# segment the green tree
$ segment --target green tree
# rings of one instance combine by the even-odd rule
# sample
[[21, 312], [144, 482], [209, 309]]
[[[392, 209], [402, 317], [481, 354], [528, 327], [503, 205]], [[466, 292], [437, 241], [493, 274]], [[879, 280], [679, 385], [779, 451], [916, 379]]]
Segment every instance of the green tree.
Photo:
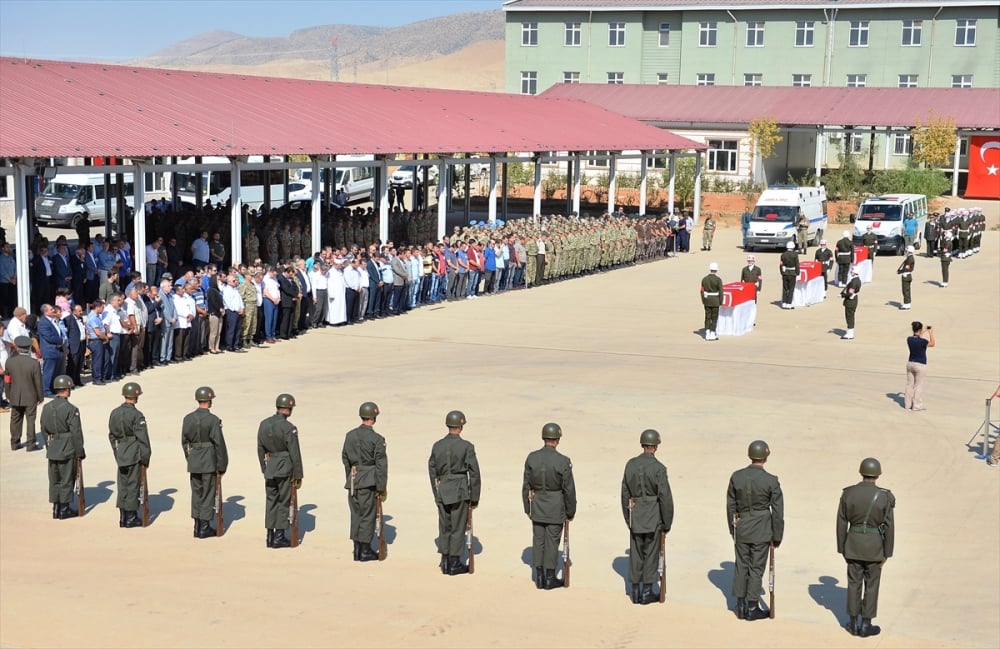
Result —
[[[678, 158], [675, 167], [675, 198], [679, 203], [679, 207], [683, 209], [693, 197], [695, 181], [695, 172], [696, 162], [694, 157], [686, 156]], [[669, 188], [669, 182], [670, 178], [669, 169], [663, 172], [662, 177], [662, 185]]]

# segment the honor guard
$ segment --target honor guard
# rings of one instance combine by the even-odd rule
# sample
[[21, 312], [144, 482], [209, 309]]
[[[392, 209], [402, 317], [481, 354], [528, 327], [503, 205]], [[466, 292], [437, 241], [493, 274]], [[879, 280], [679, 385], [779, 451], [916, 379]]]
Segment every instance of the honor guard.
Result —
[[387, 497], [387, 459], [385, 438], [372, 429], [380, 410], [374, 402], [364, 402], [359, 408], [360, 425], [346, 434], [342, 452], [342, 458], [346, 476], [345, 487], [348, 491], [348, 501], [351, 515], [350, 524], [350, 537], [354, 544], [354, 561], [370, 561], [379, 558], [370, 545], [375, 534], [376, 517], [376, 498], [384, 502]]
[[756, 302], [762, 289], [762, 270], [756, 264], [756, 259], [755, 255], [748, 255], [746, 259], [747, 265], [741, 270], [741, 282], [754, 283], [756, 290], [755, 302]]
[[786, 251], [781, 254], [779, 264], [779, 268], [782, 281], [782, 292], [781, 309], [795, 309], [792, 303], [793, 299], [795, 284], [798, 278], [799, 270], [799, 259], [793, 242], [789, 241], [786, 245]]
[[83, 461], [86, 457], [79, 410], [68, 400], [73, 384], [72, 379], [66, 375], [56, 376], [53, 382], [54, 398], [43, 407], [41, 414], [41, 431], [46, 441], [46, 456], [48, 463], [49, 500], [52, 504], [52, 518], [61, 520], [75, 517], [83, 514], [72, 509], [70, 505], [77, 476], [77, 460]]
[[449, 433], [433, 445], [428, 462], [428, 469], [432, 490], [437, 507], [439, 535], [436, 542], [440, 559], [442, 574], [455, 575], [469, 573], [469, 566], [462, 563], [462, 554], [470, 511], [478, 506], [481, 490], [481, 477], [474, 445], [460, 436], [467, 422], [464, 413], [455, 409], [446, 415], [445, 424]]
[[[824, 283], [824, 291], [828, 290], [828, 272], [832, 269], [834, 256], [832, 251], [828, 248], [826, 239], [820, 239], [820, 246], [814, 254], [814, 261], [819, 262]], [[824, 292], [824, 300], [827, 295]]]
[[949, 282], [949, 274], [952, 257], [952, 235], [950, 231], [945, 231], [938, 252], [940, 258], [942, 279], [940, 283], [941, 288], [947, 287]]
[[709, 341], [719, 340], [716, 332], [720, 307], [723, 299], [723, 282], [717, 273], [719, 268], [717, 262], [710, 262], [709, 267], [709, 274], [704, 277], [701, 282], [700, 292], [704, 310], [704, 340]]
[[842, 232], [842, 237], [835, 245], [835, 256], [838, 269], [837, 286], [842, 288], [847, 285], [849, 272], [853, 259], [853, 243], [851, 239], [851, 233], [846, 230]]
[[914, 251], [914, 246], [906, 246], [906, 256], [898, 268], [897, 271], [901, 278], [902, 302], [899, 308], [902, 310], [907, 310], [911, 309], [911, 297], [912, 275], [915, 266]]
[[861, 282], [859, 277], [857, 268], [852, 266], [850, 270], [851, 279], [843, 288], [840, 294], [843, 300], [847, 330], [841, 337], [842, 339], [849, 340], [854, 338], [855, 315], [858, 303], [858, 295], [861, 289]]
[[877, 243], [877, 236], [872, 226], [868, 224], [865, 234], [862, 236], [861, 241], [862, 245], [866, 247], [869, 259], [874, 265], [874, 260], [877, 255], [878, 246]]
[[529, 454], [525, 460], [522, 490], [522, 500], [525, 513], [532, 522], [532, 560], [536, 588], [549, 590], [563, 586], [563, 580], [555, 577], [557, 565], [560, 535], [567, 520], [572, 521], [575, 516], [577, 506], [575, 484], [570, 459], [556, 450], [562, 435], [561, 427], [555, 423], [547, 423], [542, 428], [543, 447]]
[[131, 528], [142, 526], [142, 521], [137, 514], [139, 503], [140, 465], [148, 467], [151, 456], [151, 447], [145, 417], [135, 406], [142, 392], [141, 386], [133, 381], [124, 385], [122, 389], [123, 403], [112, 411], [109, 417], [109, 439], [118, 468], [117, 479], [117, 506], [120, 511], [120, 527]]
[[191, 489], [191, 515], [194, 521], [193, 537], [202, 539], [215, 536], [217, 531], [210, 526], [216, 504], [216, 488], [217, 478], [226, 472], [228, 465], [228, 452], [222, 429], [222, 421], [210, 411], [216, 394], [211, 387], [203, 386], [196, 389], [194, 397], [199, 407], [185, 416], [182, 423], [182, 447], [186, 460], [186, 469], [189, 474]]
[[290, 526], [290, 506], [293, 481], [296, 490], [302, 485], [303, 469], [297, 428], [288, 420], [296, 404], [293, 395], [281, 394], [276, 397], [276, 413], [260, 422], [257, 439], [257, 453], [262, 473], [265, 479], [265, 526], [267, 530], [267, 548], [282, 548], [291, 546], [291, 539], [286, 533]]
[[672, 525], [674, 510], [672, 495], [665, 466], [654, 456], [662, 439], [656, 430], [648, 429], [640, 434], [641, 454], [629, 460], [625, 466], [621, 488], [622, 511], [630, 532], [629, 577], [632, 603], [646, 605], [662, 598], [653, 591], [653, 585], [658, 579], [658, 552], [660, 548], [660, 535], [668, 533]]
[[736, 598], [736, 618], [752, 621], [767, 618], [770, 614], [759, 606], [759, 597], [770, 544], [777, 548], [782, 541], [784, 528], [783, 507], [783, 494], [777, 477], [767, 472], [763, 467], [771, 453], [767, 443], [757, 439], [749, 445], [748, 454], [752, 464], [733, 473], [730, 479], [727, 491], [727, 524], [735, 545], [735, 571], [733, 579], [732, 593]]

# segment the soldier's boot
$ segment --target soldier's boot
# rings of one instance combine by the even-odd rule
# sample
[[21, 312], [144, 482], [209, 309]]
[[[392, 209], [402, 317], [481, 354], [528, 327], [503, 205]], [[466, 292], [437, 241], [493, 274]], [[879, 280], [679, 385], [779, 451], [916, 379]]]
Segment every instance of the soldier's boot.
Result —
[[193, 538], [198, 538], [198, 534], [200, 527], [200, 520], [194, 517], [193, 522]]
[[58, 507], [59, 507], [57, 503], [53, 503], [52, 506], [52, 518], [54, 519], [58, 519]]
[[659, 601], [658, 595], [654, 594], [652, 584], [641, 584], [640, 604], [647, 605]]
[[197, 534], [197, 538], [202, 539], [209, 538], [215, 535], [215, 530], [212, 528], [209, 520], [199, 520], [199, 526]]
[[443, 575], [444, 574], [448, 574], [448, 555], [442, 554], [440, 558], [439, 567]]
[[290, 539], [286, 535], [284, 529], [275, 529], [274, 532], [272, 544], [271, 548], [283, 548], [290, 547]]
[[858, 636], [860, 628], [861, 620], [860, 616], [849, 616], [847, 624], [845, 625], [845, 629], [853, 636]]
[[447, 575], [453, 576], [468, 573], [468, 566], [461, 562], [461, 556], [448, 556], [448, 568]]
[[63, 520], [73, 518], [77, 516], [77, 512], [72, 509], [68, 503], [64, 504], [60, 504], [57, 519]]
[[267, 530], [266, 547], [271, 548], [273, 547], [273, 542], [274, 538], [275, 530], [270, 528]]
[[868, 637], [878, 635], [881, 631], [880, 627], [872, 624], [870, 618], [863, 618], [857, 635], [861, 637]]
[[544, 573], [542, 567], [538, 566], [534, 568], [535, 574], [535, 583], [537, 589], [543, 589], [544, 585]]
[[563, 580], [555, 576], [555, 569], [545, 569], [545, 578], [542, 589], [549, 590], [563, 587]]
[[747, 613], [747, 604], [745, 598], [737, 598], [736, 607], [735, 609], [736, 617], [741, 620], [745, 620]]
[[125, 525], [125, 510], [120, 508], [119, 509], [120, 514], [119, 521], [119, 527], [124, 529]]
[[639, 604], [640, 600], [640, 584], [636, 583], [631, 583], [631, 600], [633, 604]]
[[[358, 541], [353, 541], [353, 561], [360, 561], [361, 549], [361, 545]], [[441, 572], [444, 572], [443, 568]]]
[[379, 555], [371, 549], [371, 543], [359, 542], [360, 547], [359, 550], [360, 551], [359, 560], [363, 562], [377, 560]]
[[769, 616], [768, 612], [762, 609], [757, 602], [753, 602], [748, 605], [745, 619], [749, 621], [754, 621], [768, 618]]
[[137, 511], [133, 510], [131, 511], [124, 511], [123, 527], [128, 528], [141, 527], [142, 523], [141, 518], [137, 515]]

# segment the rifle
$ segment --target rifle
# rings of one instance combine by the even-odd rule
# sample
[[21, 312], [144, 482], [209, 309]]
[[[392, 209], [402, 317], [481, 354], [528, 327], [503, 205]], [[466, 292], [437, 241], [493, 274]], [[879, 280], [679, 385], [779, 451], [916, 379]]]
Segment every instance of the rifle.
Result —
[[289, 518], [291, 534], [290, 545], [291, 549], [297, 547], [299, 535], [298, 532], [298, 514], [297, 493], [298, 489], [293, 480], [292, 484], [289, 514]]
[[466, 545], [468, 552], [468, 574], [473, 574], [475, 564], [473, 544], [473, 508], [470, 502], [468, 506], [468, 516], [466, 528]]
[[377, 552], [379, 561], [384, 561], [386, 557], [386, 547], [384, 535], [384, 518], [381, 499], [376, 495], [376, 515], [377, 521], [376, 532], [376, 536], [378, 540], [378, 550]]
[[82, 458], [75, 458], [76, 472], [76, 480], [74, 486], [74, 491], [77, 495], [78, 517], [83, 517], [86, 506], [84, 488], [84, 482], [82, 464]]
[[147, 482], [147, 467], [144, 465], [140, 465], [140, 484], [139, 499], [142, 510], [142, 527], [147, 527], [149, 523], [148, 483]]
[[570, 556], [569, 531], [569, 520], [567, 519], [564, 523], [563, 540], [563, 546], [562, 556], [564, 564], [563, 573], [563, 587], [569, 588], [570, 584], [570, 570], [572, 563]]
[[775, 597], [774, 593], [775, 577], [775, 547], [772, 542], [769, 547], [769, 570], [768, 579], [769, 601], [769, 618], [774, 620], [775, 614]]
[[216, 536], [220, 538], [223, 534], [223, 527], [224, 523], [223, 512], [222, 487], [222, 476], [220, 472], [216, 472], [216, 485], [215, 507]]
[[665, 567], [665, 540], [666, 532], [661, 529], [659, 541], [659, 549], [658, 568], [657, 568], [659, 579], [659, 602], [664, 604], [665, 600], [666, 574]]

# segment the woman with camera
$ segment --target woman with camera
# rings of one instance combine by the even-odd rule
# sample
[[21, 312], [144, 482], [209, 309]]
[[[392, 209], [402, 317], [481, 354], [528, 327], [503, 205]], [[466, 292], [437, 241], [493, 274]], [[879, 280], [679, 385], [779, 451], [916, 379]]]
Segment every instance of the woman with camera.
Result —
[[904, 408], [919, 411], [925, 410], [922, 399], [923, 384], [925, 379], [927, 363], [927, 348], [935, 346], [934, 332], [931, 326], [924, 326], [919, 320], [911, 323], [913, 334], [907, 338], [907, 345], [910, 352], [906, 366], [907, 376], [907, 383], [904, 395]]

